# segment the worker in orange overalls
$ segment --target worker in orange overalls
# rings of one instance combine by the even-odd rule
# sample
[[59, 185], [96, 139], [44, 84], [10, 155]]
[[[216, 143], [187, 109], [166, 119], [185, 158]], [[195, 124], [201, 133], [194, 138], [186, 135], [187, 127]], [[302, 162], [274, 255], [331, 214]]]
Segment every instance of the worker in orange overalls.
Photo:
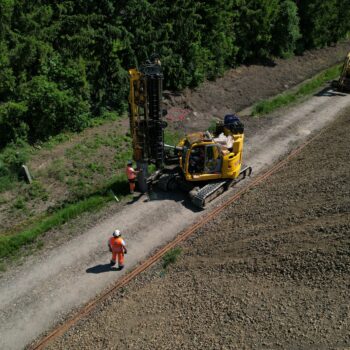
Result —
[[112, 235], [108, 242], [109, 249], [112, 253], [112, 258], [110, 262], [111, 266], [114, 266], [116, 263], [117, 256], [118, 258], [118, 266], [120, 270], [123, 269], [124, 265], [124, 254], [127, 254], [127, 251], [124, 239], [121, 236], [121, 234], [119, 230], [115, 230]]
[[132, 162], [130, 159], [127, 163], [126, 172], [127, 177], [129, 182], [130, 192], [132, 194], [134, 193], [135, 187], [136, 175], [140, 172], [135, 170], [132, 167]]

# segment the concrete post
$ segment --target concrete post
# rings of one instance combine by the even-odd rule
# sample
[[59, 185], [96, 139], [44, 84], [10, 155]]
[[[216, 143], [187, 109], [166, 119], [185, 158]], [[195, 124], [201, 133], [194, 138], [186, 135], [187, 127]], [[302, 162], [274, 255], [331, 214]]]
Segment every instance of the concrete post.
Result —
[[28, 168], [26, 165], [22, 165], [21, 170], [23, 176], [26, 182], [30, 184], [32, 183], [32, 178]]

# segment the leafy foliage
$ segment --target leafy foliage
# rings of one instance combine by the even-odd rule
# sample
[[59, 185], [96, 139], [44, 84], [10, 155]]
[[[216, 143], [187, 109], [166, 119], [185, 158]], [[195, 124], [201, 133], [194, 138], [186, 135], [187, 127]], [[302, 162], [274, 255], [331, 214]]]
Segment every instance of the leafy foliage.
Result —
[[323, 47], [337, 42], [341, 38], [345, 36], [350, 29], [350, 23], [349, 19], [350, 11], [350, 5], [349, 1], [343, 0], [330, 0], [326, 1], [318, 0], [311, 0], [307, 1], [298, 1], [299, 12], [301, 19], [301, 31], [303, 36], [302, 45], [303, 45], [302, 49], [306, 48]]
[[273, 38], [273, 43], [272, 52], [278, 56], [283, 57], [288, 57], [292, 55], [295, 51], [297, 47], [298, 40], [301, 39], [301, 35], [299, 25], [300, 20], [298, 14], [298, 10], [297, 6], [295, 2], [291, 0], [282, 1], [278, 10], [278, 18], [276, 22], [272, 32]]
[[32, 142], [48, 139], [64, 130], [80, 130], [93, 123], [94, 119], [114, 111], [125, 111], [128, 91], [127, 69], [141, 64], [154, 52], [159, 52], [164, 70], [166, 88], [177, 89], [198, 85], [206, 79], [214, 79], [224, 73], [225, 69], [250, 60], [259, 60], [269, 58], [273, 55], [284, 57], [292, 55], [296, 49], [300, 52], [306, 48], [320, 47], [334, 43], [350, 31], [350, 2], [346, 0], [315, 0], [303, 1], [283, 0], [175, 0], [170, 2], [163, 0], [102, 0], [98, 1], [68, 0], [58, 1], [0, 0], [0, 149], [12, 141], [21, 140]]

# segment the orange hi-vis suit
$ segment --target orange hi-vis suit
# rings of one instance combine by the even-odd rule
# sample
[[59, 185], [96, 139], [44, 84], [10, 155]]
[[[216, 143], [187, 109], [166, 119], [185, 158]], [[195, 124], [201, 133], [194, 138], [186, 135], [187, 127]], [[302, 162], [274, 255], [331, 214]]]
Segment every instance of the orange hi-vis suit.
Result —
[[126, 251], [125, 243], [122, 237], [118, 236], [120, 237], [111, 237], [109, 240], [109, 247], [111, 248], [112, 254], [112, 262], [115, 263], [116, 261], [117, 256], [118, 258], [118, 266], [123, 268], [124, 264], [124, 255]]
[[130, 188], [130, 192], [133, 193], [135, 189], [136, 172], [135, 171], [132, 167], [128, 165], [126, 168], [126, 173], [129, 183]]

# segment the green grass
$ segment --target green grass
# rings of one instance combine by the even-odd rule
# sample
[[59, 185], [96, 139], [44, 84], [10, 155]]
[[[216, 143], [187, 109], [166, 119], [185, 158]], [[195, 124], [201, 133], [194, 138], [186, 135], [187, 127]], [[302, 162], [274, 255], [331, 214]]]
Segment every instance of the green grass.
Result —
[[162, 267], [165, 269], [171, 264], [175, 263], [178, 258], [181, 254], [182, 253], [182, 249], [179, 247], [175, 247], [177, 248], [172, 249], [163, 256], [162, 263]]
[[324, 84], [329, 81], [337, 78], [340, 74], [341, 64], [339, 64], [328, 69], [317, 75], [309, 81], [301, 85], [296, 91], [284, 93], [275, 97], [271, 99], [262, 101], [256, 104], [253, 108], [252, 115], [257, 116], [267, 114], [273, 112], [279, 108], [284, 107], [293, 103], [303, 97], [313, 93]]
[[22, 164], [26, 164], [29, 156], [30, 151], [30, 147], [25, 143], [21, 141], [16, 142], [18, 143], [12, 143], [8, 145], [8, 146], [1, 150], [0, 155], [0, 193], [10, 190], [17, 186], [18, 182], [18, 174]]
[[[70, 140], [77, 133], [69, 132], [63, 132], [59, 134], [54, 136], [49, 137], [48, 141], [42, 142], [38, 142], [36, 145], [37, 148], [43, 148], [51, 150], [52, 149], [57, 145]], [[100, 126], [106, 123], [120, 119], [124, 116], [115, 112], [104, 112], [100, 117], [92, 118], [90, 121], [88, 128], [99, 126]]]
[[16, 181], [17, 182], [12, 176], [5, 175], [7, 176], [4, 176], [0, 177], [0, 193], [13, 189], [16, 185]]
[[120, 114], [116, 112], [110, 111], [106, 111], [102, 113], [100, 117], [96, 117], [91, 119], [89, 125], [89, 127], [94, 127], [99, 126], [104, 124], [108, 121], [113, 121], [124, 118], [125, 116], [125, 114]]
[[43, 148], [50, 150], [51, 150], [56, 146], [60, 144], [70, 140], [73, 137], [74, 133], [70, 132], [64, 132], [57, 135], [49, 137], [50, 138], [46, 141], [44, 142], [39, 142], [34, 146], [38, 149]]
[[[6, 197], [3, 197], [0, 193], [0, 205], [3, 204], [7, 203], [7, 199], [4, 198]], [[1, 190], [0, 192], [1, 194]]]
[[21, 248], [21, 247], [34, 242], [37, 237], [51, 229], [59, 226], [85, 212], [97, 209], [112, 198], [109, 196], [94, 196], [74, 204], [69, 205], [49, 215], [40, 222], [34, 224], [31, 228], [10, 236], [0, 236], [0, 258], [3, 258], [12, 255]]
[[13, 208], [19, 210], [25, 210], [26, 208], [26, 204], [25, 200], [22, 196], [18, 196], [16, 200], [13, 204]]
[[182, 132], [178, 131], [173, 131], [165, 130], [164, 137], [164, 142], [169, 145], [173, 145], [171, 146], [177, 145], [180, 140], [180, 139], [184, 137], [184, 135]]
[[0, 262], [0, 272], [5, 272], [6, 270], [6, 265], [4, 263]]
[[[99, 193], [93, 194], [89, 197], [78, 201], [74, 203], [65, 205], [63, 208], [55, 208], [51, 214], [47, 214], [44, 218], [40, 217], [37, 222], [33, 222], [28, 229], [9, 235], [0, 236], [0, 258], [8, 257], [17, 253], [20, 248], [34, 243], [36, 239], [51, 229], [56, 228], [86, 212], [91, 212], [99, 209], [115, 198], [111, 195], [111, 191], [117, 195], [119, 199], [128, 195], [128, 185], [124, 175], [117, 175], [111, 179], [100, 189]], [[42, 244], [40, 241], [36, 243], [39, 250], [42, 246]]]
[[46, 190], [42, 184], [42, 183], [36, 180], [35, 180], [28, 186], [26, 194], [26, 199], [29, 200], [39, 199], [43, 201], [47, 201], [49, 197], [49, 196]]
[[[41, 200], [45, 201], [49, 200], [50, 194], [41, 181], [42, 177], [51, 178], [62, 183], [67, 189], [70, 194], [64, 205], [58, 203], [44, 214], [34, 216], [24, 225], [19, 225], [0, 236], [0, 257], [14, 256], [20, 248], [25, 246], [28, 251], [36, 246], [40, 249], [42, 245], [38, 240], [40, 236], [51, 229], [56, 228], [83, 213], [103, 207], [107, 203], [115, 198], [112, 192], [120, 199], [128, 195], [128, 185], [124, 172], [119, 170], [124, 168], [127, 160], [131, 158], [131, 140], [130, 135], [120, 134], [117, 129], [111, 129], [106, 136], [95, 134], [90, 137], [85, 137], [78, 143], [66, 150], [64, 156], [56, 159], [47, 168], [34, 173], [35, 179], [31, 186], [18, 181], [15, 175], [19, 166], [38, 153], [42, 149], [52, 149], [57, 145], [65, 142], [74, 137], [75, 133], [62, 133], [32, 147], [24, 143], [10, 145], [0, 152], [0, 193], [17, 187], [18, 194], [9, 209], [14, 212], [24, 212], [30, 215], [31, 201]], [[122, 118], [115, 113], [107, 112], [102, 117], [95, 120], [91, 126], [101, 125]], [[111, 153], [109, 166], [100, 161], [108, 147], [107, 151]], [[7, 202], [2, 194], [0, 201], [3, 204]]]
[[41, 249], [43, 248], [44, 244], [45, 243], [41, 240], [39, 240], [36, 245], [36, 249], [40, 250]]

